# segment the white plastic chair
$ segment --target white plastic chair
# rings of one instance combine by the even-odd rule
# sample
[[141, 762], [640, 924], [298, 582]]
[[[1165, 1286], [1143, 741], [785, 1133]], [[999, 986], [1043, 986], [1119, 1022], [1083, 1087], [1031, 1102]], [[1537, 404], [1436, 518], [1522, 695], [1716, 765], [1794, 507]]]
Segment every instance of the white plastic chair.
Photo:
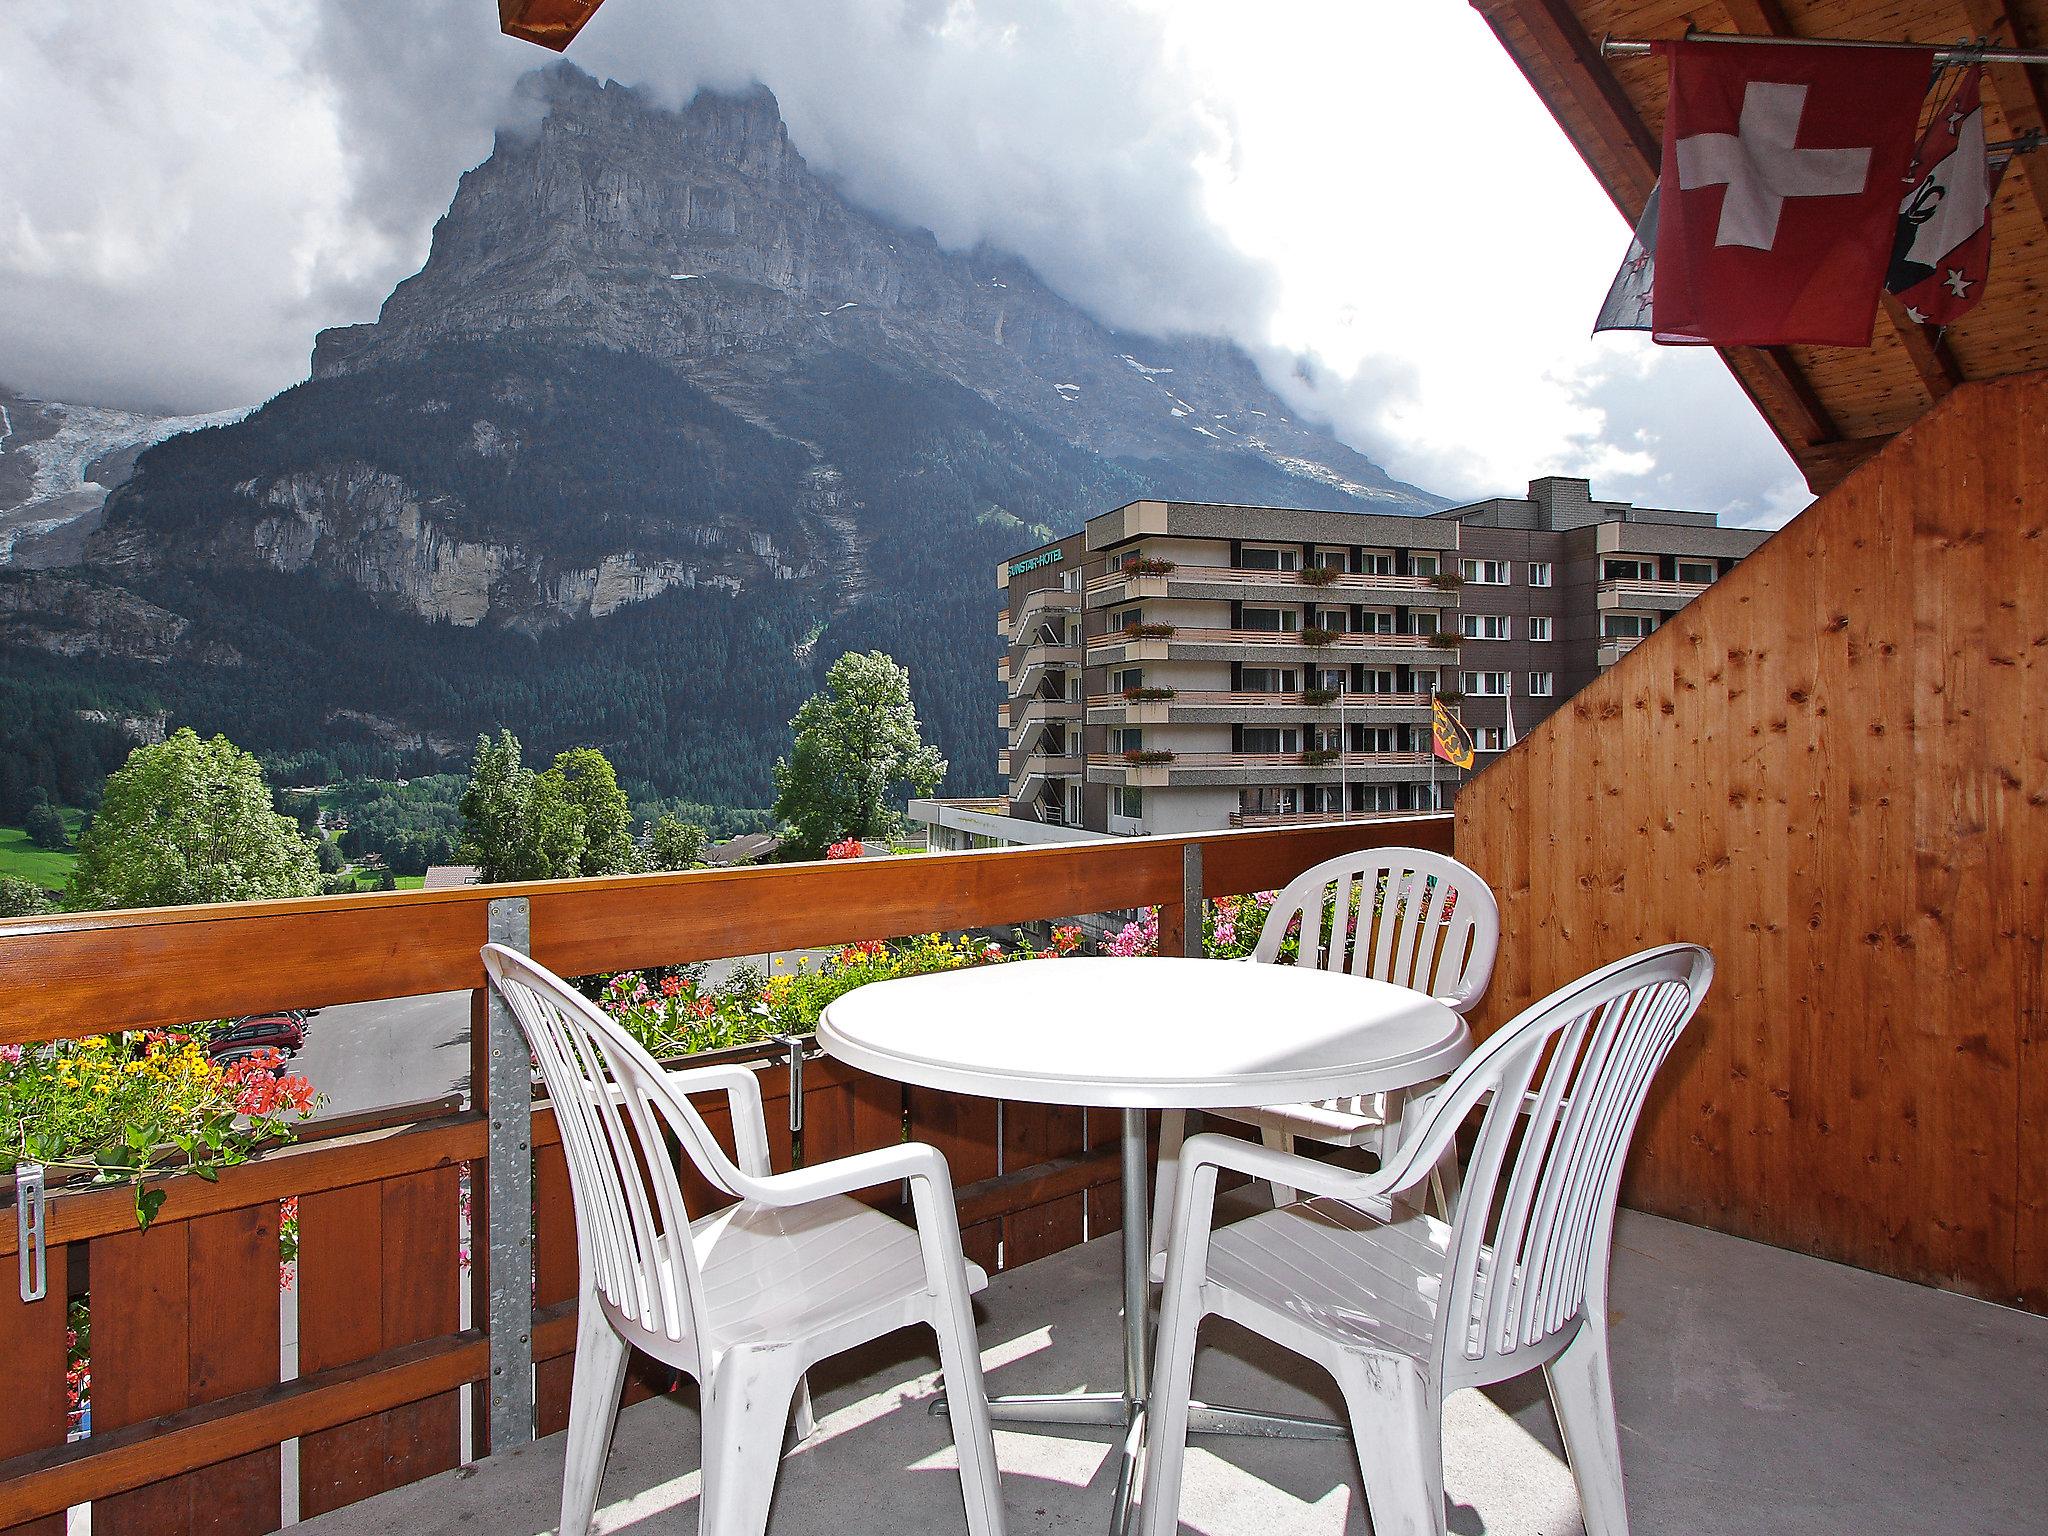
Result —
[[[1413, 1104], [1409, 1127], [1378, 1172], [1363, 1175], [1226, 1136], [1200, 1135], [1185, 1143], [1177, 1193], [1179, 1231], [1170, 1258], [1157, 1351], [1141, 1532], [1170, 1536], [1176, 1525], [1197, 1327], [1206, 1314], [1222, 1315], [1324, 1365], [1346, 1398], [1375, 1536], [1443, 1536], [1442, 1403], [1450, 1393], [1544, 1369], [1580, 1495], [1587, 1536], [1627, 1536], [1626, 1506], [1608, 1363], [1607, 1288], [1613, 1224], [1625, 1156], [1653, 1076], [1705, 995], [1714, 965], [1701, 947], [1678, 944], [1647, 951], [1594, 972], [1533, 1006], [1485, 1042], [1441, 1087]], [[1425, 1182], [1467, 1115], [1487, 1105], [1455, 1215], [1448, 1225], [1399, 1198]], [[1212, 1231], [1218, 1169], [1299, 1185], [1315, 1198]]]
[[[696, 1378], [703, 1398], [701, 1530], [708, 1536], [757, 1536], [764, 1530], [794, 1398], [799, 1437], [811, 1430], [805, 1374], [815, 1362], [907, 1325], [929, 1324], [937, 1335], [971, 1536], [1001, 1536], [1005, 1525], [970, 1295], [987, 1285], [986, 1274], [963, 1258], [948, 1166], [936, 1148], [911, 1142], [784, 1174], [770, 1174], [761, 1093], [754, 1073], [732, 1066], [666, 1071], [618, 1025], [553, 974], [513, 949], [489, 944], [482, 954], [492, 981], [514, 1012], [534, 1053], [560, 1125], [575, 1206], [579, 1267], [578, 1331], [560, 1529], [567, 1536], [589, 1531], [631, 1345]], [[707, 1181], [739, 1202], [691, 1221], [667, 1146], [673, 1139]], [[848, 1197], [851, 1192], [908, 1179], [917, 1224], [914, 1229]], [[729, 1158], [685, 1095], [724, 1091], [730, 1106], [738, 1161]]]
[[[1464, 1014], [1478, 1005], [1488, 985], [1501, 938], [1498, 902], [1479, 874], [1448, 856], [1413, 848], [1389, 847], [1343, 854], [1307, 869], [1280, 892], [1263, 926], [1252, 960], [1280, 964], [1288, 930], [1300, 921], [1296, 964], [1364, 976], [1421, 991]], [[1366, 1095], [1280, 1107], [1207, 1110], [1209, 1114], [1258, 1127], [1266, 1146], [1292, 1153], [1297, 1138], [1380, 1153], [1387, 1126], [1399, 1113], [1399, 1101], [1386, 1095]], [[1176, 1165], [1186, 1126], [1185, 1111], [1167, 1111], [1162, 1116], [1153, 1222], [1153, 1273], [1158, 1278], [1167, 1243]], [[1272, 1192], [1276, 1206], [1292, 1202], [1294, 1190], [1276, 1185]], [[1356, 930], [1351, 929], [1352, 901], [1358, 904]], [[1454, 1194], [1447, 1182], [1443, 1192], [1446, 1209]]]

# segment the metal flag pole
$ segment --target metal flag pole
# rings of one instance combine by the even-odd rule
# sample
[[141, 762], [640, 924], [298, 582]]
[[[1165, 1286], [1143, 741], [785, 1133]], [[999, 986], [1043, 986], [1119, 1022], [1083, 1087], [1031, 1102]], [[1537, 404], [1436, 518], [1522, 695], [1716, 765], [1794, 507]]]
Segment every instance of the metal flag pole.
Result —
[[2017, 48], [1985, 44], [1928, 45], [1902, 41], [1800, 38], [1743, 34], [1688, 31], [1682, 39], [1644, 39], [1602, 38], [1601, 53], [1607, 58], [1633, 58], [1651, 55], [1656, 41], [1679, 41], [1786, 47], [1817, 47], [1924, 51], [1931, 47], [1936, 65], [1985, 64], [2048, 65], [2048, 50]]

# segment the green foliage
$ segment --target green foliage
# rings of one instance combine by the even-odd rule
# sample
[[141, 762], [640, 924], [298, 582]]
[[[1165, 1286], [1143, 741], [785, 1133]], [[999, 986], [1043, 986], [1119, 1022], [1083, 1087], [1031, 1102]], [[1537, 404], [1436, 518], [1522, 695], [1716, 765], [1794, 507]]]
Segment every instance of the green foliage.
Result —
[[0, 918], [40, 915], [55, 910], [56, 903], [50, 893], [33, 881], [13, 876], [0, 875]]
[[1041, 950], [1021, 941], [1011, 947], [967, 936], [926, 935], [894, 943], [874, 941], [846, 946], [817, 964], [802, 959], [793, 971], [768, 978], [753, 966], [736, 966], [723, 987], [704, 988], [694, 976], [628, 972], [609, 978], [597, 992], [599, 1004], [656, 1056], [670, 1056], [760, 1042], [814, 1031], [823, 1009], [836, 998], [870, 982], [1007, 961], [1070, 955], [1081, 946], [1079, 929], [1056, 928], [1051, 946]]
[[42, 850], [61, 851], [70, 847], [70, 838], [62, 813], [46, 801], [40, 801], [30, 807], [23, 821], [23, 828], [32, 842]]
[[629, 831], [630, 809], [606, 756], [591, 747], [562, 752], [549, 769], [538, 773], [523, 765], [521, 744], [509, 730], [501, 730], [496, 740], [480, 736], [469, 783], [458, 803], [463, 822], [462, 858], [477, 865], [485, 883], [623, 873], [635, 868], [636, 854]]
[[846, 653], [828, 671], [826, 689], [805, 702], [791, 723], [794, 739], [792, 758], [775, 763], [776, 812], [792, 826], [796, 846], [814, 856], [844, 837], [887, 839], [900, 821], [891, 801], [904, 786], [917, 793], [931, 793], [944, 778], [947, 762], [922, 740], [907, 671], [884, 652]]
[[265, 1141], [291, 1138], [294, 1122], [314, 1113], [318, 1100], [306, 1078], [279, 1074], [283, 1059], [273, 1052], [225, 1067], [208, 1059], [203, 1026], [199, 1034], [150, 1034], [137, 1043], [120, 1034], [22, 1047], [0, 1047], [0, 1171], [26, 1160], [134, 1186], [138, 1223], [146, 1228], [164, 1200], [164, 1191], [145, 1187], [145, 1178], [173, 1158], [202, 1178], [217, 1180], [221, 1168], [243, 1163]]
[[332, 837], [321, 838], [316, 847], [316, 861], [319, 872], [324, 876], [340, 873], [346, 861], [342, 849]]
[[672, 814], [664, 814], [649, 827], [639, 860], [640, 867], [647, 872], [688, 870], [703, 862], [708, 837], [704, 828], [684, 821]]
[[290, 819], [277, 813], [258, 761], [221, 735], [205, 741], [185, 727], [161, 743], [138, 747], [108, 782], [99, 810], [78, 840], [78, 864], [65, 903], [71, 910], [170, 905], [310, 895], [320, 890], [313, 849]]
[[337, 836], [345, 853], [354, 861], [378, 854], [397, 876], [421, 876], [430, 865], [453, 863], [461, 831], [459, 801], [467, 780], [455, 773], [414, 777], [402, 782], [358, 778], [330, 786], [321, 796], [333, 820], [346, 827]]

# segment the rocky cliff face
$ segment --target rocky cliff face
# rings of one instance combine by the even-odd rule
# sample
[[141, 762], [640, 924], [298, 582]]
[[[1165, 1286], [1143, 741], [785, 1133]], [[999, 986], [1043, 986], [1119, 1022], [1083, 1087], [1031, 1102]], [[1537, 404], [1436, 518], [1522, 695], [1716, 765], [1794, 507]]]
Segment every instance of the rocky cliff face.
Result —
[[[1143, 495], [1389, 512], [1440, 505], [1292, 414], [1241, 352], [1217, 340], [1136, 338], [1101, 326], [1000, 251], [952, 252], [851, 204], [798, 155], [767, 92], [701, 97], [679, 113], [564, 67], [535, 78], [547, 113], [464, 177], [421, 272], [398, 285], [375, 323], [322, 333], [309, 379], [238, 423], [182, 433], [144, 452], [108, 501], [73, 588], [14, 585], [0, 642], [78, 657], [165, 660], [149, 706], [192, 709], [256, 747], [322, 752], [337, 733], [428, 755], [506, 723], [541, 748], [599, 741], [628, 775], [705, 800], [762, 804], [791, 711], [843, 649], [882, 646], [910, 665], [927, 724], [954, 761], [953, 792], [987, 789], [994, 771], [989, 572], [1000, 557]], [[69, 605], [34, 623], [37, 601]], [[213, 672], [239, 658], [231, 687]], [[143, 607], [117, 613], [110, 591]]]

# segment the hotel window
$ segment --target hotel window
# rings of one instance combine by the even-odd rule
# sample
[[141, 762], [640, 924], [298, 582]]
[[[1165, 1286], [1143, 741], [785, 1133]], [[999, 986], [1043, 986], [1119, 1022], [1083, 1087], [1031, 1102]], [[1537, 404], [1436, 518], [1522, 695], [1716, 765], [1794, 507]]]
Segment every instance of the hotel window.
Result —
[[1083, 818], [1083, 794], [1081, 786], [1077, 783], [1068, 785], [1066, 805], [1066, 814], [1069, 825], [1080, 826]]
[[1133, 628], [1143, 621], [1142, 608], [1132, 607], [1119, 610], [1112, 613], [1109, 623], [1111, 632]]
[[1121, 817], [1134, 820], [1140, 819], [1143, 814], [1143, 793], [1141, 789], [1133, 787], [1119, 787], [1113, 791], [1113, 812]]
[[1110, 730], [1110, 743], [1112, 752], [1118, 754], [1143, 751], [1143, 732], [1141, 728], [1131, 727], [1120, 727]]
[[1398, 785], [1369, 785], [1361, 787], [1361, 809], [1368, 811], [1392, 811], [1398, 809]]
[[1371, 727], [1361, 729], [1359, 736], [1359, 750], [1370, 753], [1390, 753], [1396, 750], [1394, 729], [1390, 727]]
[[[1316, 625], [1341, 634], [1351, 629], [1349, 610], [1339, 608], [1318, 610], [1315, 620]], [[1369, 625], [1372, 615], [1366, 616]]]
[[1311, 732], [1310, 742], [1311, 750], [1339, 752], [1344, 750], [1341, 728], [1336, 726], [1314, 727]]
[[1394, 673], [1390, 670], [1380, 670], [1368, 669], [1363, 672], [1359, 692], [1371, 694], [1390, 694], [1396, 691]]
[[1252, 570], [1293, 571], [1297, 568], [1298, 553], [1295, 549], [1276, 546], [1255, 546], [1248, 545], [1240, 547], [1239, 568]]
[[1632, 614], [1608, 614], [1603, 617], [1602, 635], [1606, 637], [1644, 638], [1654, 630], [1656, 622], [1651, 616]]
[[1528, 566], [1528, 585], [1532, 587], [1550, 587], [1553, 583], [1552, 566], [1550, 562], [1530, 562]]
[[1311, 811], [1324, 814], [1338, 815], [1343, 813], [1342, 786], [1334, 785], [1311, 786], [1309, 793]]
[[1715, 567], [1709, 563], [1680, 562], [1677, 567], [1677, 579], [1682, 582], [1701, 584], [1708, 584], [1715, 580]]
[[1366, 574], [1389, 576], [1394, 574], [1395, 559], [1391, 552], [1368, 551], [1361, 556], [1360, 571]]
[[1300, 615], [1295, 609], [1245, 606], [1241, 611], [1241, 628], [1247, 631], [1267, 633], [1291, 633], [1299, 630]]
[[1251, 693], [1282, 693], [1294, 691], [1294, 672], [1290, 669], [1248, 668], [1241, 670], [1239, 691]]
[[1496, 753], [1505, 750], [1505, 733], [1503, 727], [1481, 726], [1474, 729], [1475, 745], [1479, 751]]
[[1469, 696], [1482, 697], [1506, 696], [1509, 692], [1509, 673], [1502, 671], [1481, 671], [1462, 673], [1462, 691]]
[[[1311, 564], [1346, 574], [1351, 570], [1349, 550], [1339, 547], [1323, 547], [1315, 550], [1311, 557]], [[1370, 558], [1368, 555], [1366, 569], [1371, 569]]]
[[1314, 687], [1334, 690], [1340, 693], [1349, 691], [1349, 683], [1347, 673], [1339, 668], [1316, 671], [1311, 679]]
[[1551, 697], [1554, 691], [1553, 674], [1548, 671], [1531, 671], [1528, 678], [1528, 693], [1529, 697], [1544, 698]]
[[1549, 642], [1552, 638], [1552, 619], [1546, 616], [1531, 616], [1528, 621], [1528, 637], [1531, 642]]
[[1436, 576], [1440, 569], [1438, 557], [1433, 554], [1428, 555], [1413, 555], [1410, 560], [1411, 574], [1424, 578]]
[[1242, 730], [1240, 751], [1247, 753], [1289, 753], [1299, 750], [1299, 735], [1295, 728], [1249, 727]]
[[1391, 610], [1362, 610], [1358, 627], [1359, 632], [1371, 634], [1390, 634], [1396, 631], [1395, 616]]
[[1111, 677], [1112, 691], [1119, 692], [1143, 687], [1143, 670], [1138, 668], [1131, 668], [1112, 672]]
[[1649, 562], [1611, 558], [1603, 561], [1603, 580], [1650, 580], [1655, 578], [1655, 568]]
[[1496, 560], [1464, 559], [1462, 565], [1464, 578], [1467, 582], [1492, 585], [1506, 585], [1510, 579], [1508, 562]]
[[1468, 639], [1505, 640], [1511, 638], [1509, 616], [1466, 613], [1461, 615], [1462, 635]]

